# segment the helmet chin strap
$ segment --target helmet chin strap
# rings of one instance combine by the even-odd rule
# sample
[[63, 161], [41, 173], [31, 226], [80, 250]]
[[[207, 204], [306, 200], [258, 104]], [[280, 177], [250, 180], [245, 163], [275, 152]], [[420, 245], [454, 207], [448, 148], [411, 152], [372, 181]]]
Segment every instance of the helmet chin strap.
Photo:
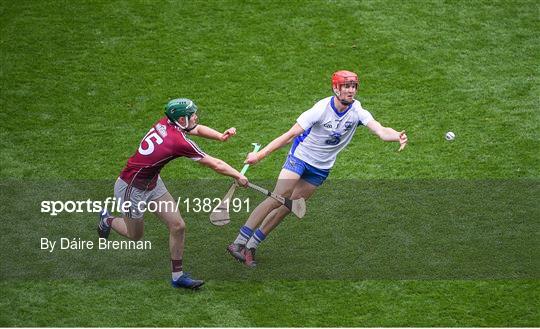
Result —
[[348, 101], [344, 100], [338, 98], [341, 104], [345, 105], [347, 106], [352, 104], [353, 102]]
[[189, 132], [195, 128], [198, 124], [195, 124], [193, 127], [189, 128], [188, 129], [189, 124], [189, 120], [188, 116], [184, 116], [185, 120], [188, 124], [185, 126], [183, 126], [180, 122], [176, 120], [171, 120], [173, 119], [169, 118], [169, 121], [186, 132]]
[[188, 132], [188, 133], [198, 126], [198, 123], [196, 123], [193, 127], [189, 128], [189, 118], [188, 116], [184, 116], [186, 122], [187, 122], [186, 126], [182, 126], [178, 121], [175, 122], [178, 126], [179, 127], [186, 132]]
[[346, 100], [340, 98], [340, 94], [341, 94], [339, 90], [334, 89], [334, 92], [336, 96], [342, 105], [348, 106], [352, 104], [354, 102], [350, 102]]
[[186, 126], [181, 125], [179, 121], [175, 121], [175, 122], [178, 126], [179, 127], [184, 130], [186, 130], [187, 129], [189, 124], [189, 120], [188, 116], [184, 116], [184, 118], [187, 124], [186, 125]]
[[182, 128], [184, 131], [189, 133], [191, 131], [198, 126], [198, 123], [193, 126], [194, 127], [188, 128]]

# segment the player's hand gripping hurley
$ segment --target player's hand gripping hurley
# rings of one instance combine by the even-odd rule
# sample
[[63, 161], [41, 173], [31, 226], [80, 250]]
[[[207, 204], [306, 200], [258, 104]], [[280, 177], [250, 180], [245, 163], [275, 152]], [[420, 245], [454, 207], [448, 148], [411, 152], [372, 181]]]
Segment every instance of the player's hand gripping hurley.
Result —
[[[217, 226], [223, 226], [229, 224], [230, 222], [229, 206], [233, 195], [238, 185], [235, 181], [233, 183], [221, 201], [217, 208], [216, 207], [210, 215], [210, 222]], [[260, 149], [261, 145], [257, 143], [251, 143], [254, 147], [253, 152], [256, 152]], [[249, 164], [245, 164], [241, 171], [241, 174], [244, 175], [247, 171], [249, 167]]]

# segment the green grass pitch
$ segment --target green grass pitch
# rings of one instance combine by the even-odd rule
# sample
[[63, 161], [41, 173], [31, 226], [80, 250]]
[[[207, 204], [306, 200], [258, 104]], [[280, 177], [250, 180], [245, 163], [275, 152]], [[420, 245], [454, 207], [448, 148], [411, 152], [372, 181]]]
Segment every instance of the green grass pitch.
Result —
[[[207, 327], [342, 326], [540, 326], [540, 210], [538, 206], [540, 167], [540, 4], [536, 1], [106, 1], [23, 1], [0, 1], [0, 207], [1, 239], [0, 326], [158, 326]], [[208, 283], [200, 292], [180, 291], [170, 288], [166, 228], [152, 215], [147, 215], [145, 238], [154, 244], [150, 251], [44, 251], [39, 248], [40, 237], [78, 237], [95, 241], [96, 214], [61, 214], [55, 217], [40, 213], [40, 200], [100, 200], [110, 196], [117, 175], [169, 98], [190, 97], [199, 105], [202, 123], [220, 130], [235, 126], [239, 134], [225, 144], [194, 138], [203, 150], [239, 168], [252, 142], [268, 143], [291, 126], [299, 114], [330, 93], [330, 75], [338, 69], [354, 70], [360, 77], [359, 100], [382, 124], [407, 131], [410, 143], [403, 153], [360, 128], [350, 145], [341, 153], [328, 180], [308, 203], [308, 213], [302, 221], [288, 219], [259, 247], [260, 266], [252, 271], [230, 260], [225, 251], [247, 214], [234, 214], [231, 225], [220, 229], [209, 225], [206, 213], [184, 213], [187, 229], [185, 268]], [[180, 158], [167, 166], [161, 174], [174, 197], [222, 197], [229, 183], [215, 173]], [[270, 188], [288, 151], [284, 148], [249, 170], [248, 177]], [[262, 197], [244, 189], [237, 194], [256, 204]], [[444, 141], [446, 131], [456, 132], [454, 142]]]

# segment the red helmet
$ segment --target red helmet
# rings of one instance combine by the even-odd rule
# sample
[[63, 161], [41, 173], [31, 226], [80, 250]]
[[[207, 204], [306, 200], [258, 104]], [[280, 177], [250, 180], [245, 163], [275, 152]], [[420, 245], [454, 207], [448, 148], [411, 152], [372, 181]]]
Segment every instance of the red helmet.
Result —
[[339, 86], [345, 84], [349, 82], [353, 82], [357, 84], [358, 86], [358, 75], [353, 72], [348, 71], [344, 70], [342, 70], [335, 72], [332, 76], [332, 88], [335, 89], [339, 89]]

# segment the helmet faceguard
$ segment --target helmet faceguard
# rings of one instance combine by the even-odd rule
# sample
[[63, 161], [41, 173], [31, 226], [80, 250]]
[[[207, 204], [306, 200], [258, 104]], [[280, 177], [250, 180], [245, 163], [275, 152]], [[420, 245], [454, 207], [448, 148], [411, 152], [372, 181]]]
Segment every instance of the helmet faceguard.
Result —
[[[172, 99], [174, 100], [169, 101], [165, 107], [165, 114], [170, 121], [185, 131], [189, 131], [193, 129], [197, 124], [193, 127], [189, 128], [189, 121], [192, 115], [196, 113], [198, 109], [194, 102], [192, 100], [185, 98]], [[181, 117], [185, 117], [186, 126], [180, 124], [179, 120]]]
[[332, 88], [334, 93], [343, 105], [349, 105], [353, 103], [351, 102], [340, 98], [341, 90], [341, 86], [347, 84], [354, 83], [356, 86], [356, 90], [358, 87], [358, 76], [353, 72], [343, 70], [335, 72], [332, 76]]

